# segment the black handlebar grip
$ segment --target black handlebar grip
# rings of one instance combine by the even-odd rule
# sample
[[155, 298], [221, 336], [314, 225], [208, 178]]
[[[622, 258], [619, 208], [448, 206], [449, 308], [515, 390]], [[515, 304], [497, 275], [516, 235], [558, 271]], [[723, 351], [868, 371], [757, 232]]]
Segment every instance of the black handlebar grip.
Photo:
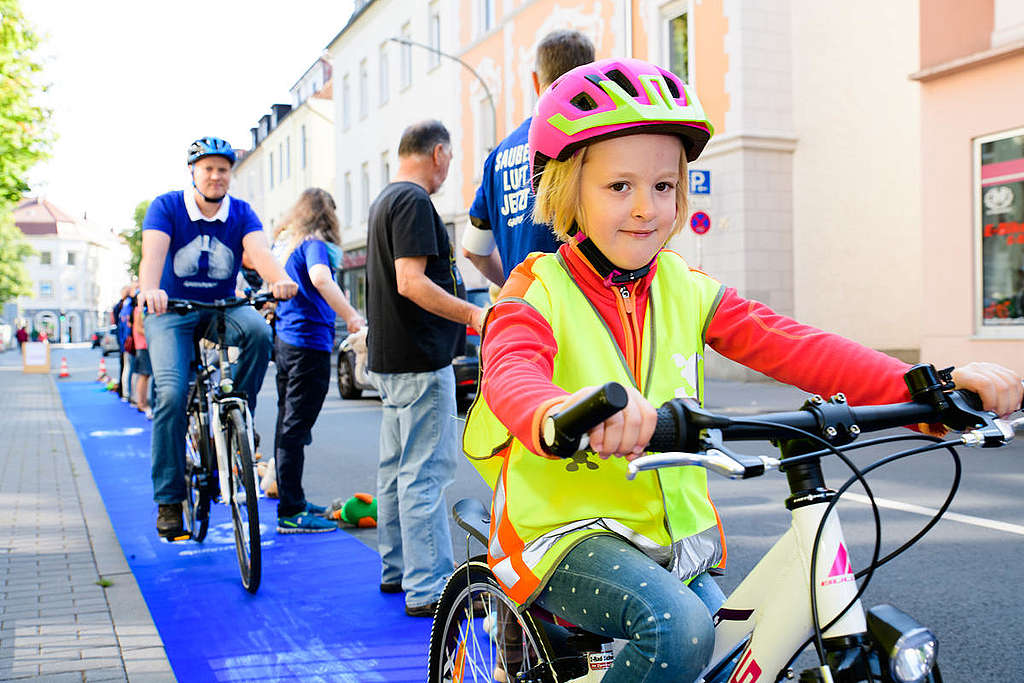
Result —
[[628, 394], [619, 383], [609, 382], [575, 403], [555, 414], [548, 417], [543, 426], [543, 444], [549, 453], [561, 457], [570, 457], [578, 450], [581, 437], [594, 427], [624, 408], [628, 402]]
[[657, 409], [657, 421], [653, 435], [645, 450], [649, 452], [661, 453], [662, 452], [677, 451], [683, 448], [686, 440], [686, 420], [676, 401], [669, 401]]

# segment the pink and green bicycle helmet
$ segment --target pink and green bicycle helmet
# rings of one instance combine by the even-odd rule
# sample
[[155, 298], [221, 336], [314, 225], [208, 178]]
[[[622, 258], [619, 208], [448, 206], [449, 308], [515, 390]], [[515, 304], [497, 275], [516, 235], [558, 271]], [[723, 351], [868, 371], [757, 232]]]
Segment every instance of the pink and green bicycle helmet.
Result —
[[659, 133], [676, 135], [682, 139], [688, 162], [697, 159], [712, 135], [713, 129], [694, 91], [674, 74], [651, 63], [632, 58], [611, 58], [576, 67], [555, 80], [540, 98], [529, 131], [533, 185], [536, 189], [544, 164], [551, 159], [565, 161], [577, 150], [590, 143], [609, 138], [638, 133]]

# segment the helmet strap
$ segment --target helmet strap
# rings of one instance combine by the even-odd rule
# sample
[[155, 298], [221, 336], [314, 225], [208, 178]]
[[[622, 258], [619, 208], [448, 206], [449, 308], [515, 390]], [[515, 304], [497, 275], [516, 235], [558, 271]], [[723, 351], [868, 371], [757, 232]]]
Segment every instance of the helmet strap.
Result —
[[621, 285], [636, 281], [646, 276], [649, 272], [656, 259], [656, 255], [649, 263], [635, 270], [624, 270], [615, 265], [604, 255], [593, 241], [585, 236], [574, 223], [570, 233], [576, 239], [579, 250], [602, 278], [604, 285], [608, 287], [617, 285]]

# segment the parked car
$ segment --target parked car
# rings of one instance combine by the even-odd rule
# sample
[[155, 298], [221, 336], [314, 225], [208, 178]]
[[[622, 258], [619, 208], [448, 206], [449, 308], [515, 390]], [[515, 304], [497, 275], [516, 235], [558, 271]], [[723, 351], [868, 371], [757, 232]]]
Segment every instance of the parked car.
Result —
[[[362, 397], [363, 391], [372, 388], [366, 381], [357, 376], [356, 359], [356, 350], [348, 340], [343, 321], [340, 328], [336, 328], [336, 339], [340, 340], [336, 348], [336, 373], [339, 396], [343, 399], [356, 399]], [[455, 357], [452, 362], [455, 375], [457, 400], [462, 403], [477, 390], [479, 367], [479, 351], [480, 339], [478, 331], [467, 325], [465, 347], [461, 354]], [[468, 301], [484, 308], [490, 303], [488, 288], [471, 288], [466, 291]]]
[[120, 348], [117, 337], [117, 331], [116, 326], [111, 325], [100, 331], [100, 341], [99, 345], [102, 351], [103, 356], [120, 353]]

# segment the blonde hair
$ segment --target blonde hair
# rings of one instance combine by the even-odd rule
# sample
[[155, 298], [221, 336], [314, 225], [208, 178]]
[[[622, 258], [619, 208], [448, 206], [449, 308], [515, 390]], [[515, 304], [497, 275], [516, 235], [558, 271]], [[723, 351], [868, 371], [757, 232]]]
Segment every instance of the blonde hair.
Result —
[[274, 236], [275, 240], [287, 240], [287, 250], [283, 260], [304, 240], [314, 238], [340, 246], [340, 235], [335, 203], [331, 195], [323, 189], [314, 187], [305, 190], [275, 232]]
[[[548, 225], [561, 241], [567, 242], [574, 222], [585, 235], [586, 222], [580, 200], [581, 192], [582, 172], [587, 147], [575, 152], [567, 161], [549, 160], [541, 171], [536, 194], [533, 218], [535, 223]], [[676, 185], [676, 217], [669, 238], [674, 237], [683, 227], [688, 217], [687, 183], [689, 171], [684, 147], [679, 156], [679, 179]]]

